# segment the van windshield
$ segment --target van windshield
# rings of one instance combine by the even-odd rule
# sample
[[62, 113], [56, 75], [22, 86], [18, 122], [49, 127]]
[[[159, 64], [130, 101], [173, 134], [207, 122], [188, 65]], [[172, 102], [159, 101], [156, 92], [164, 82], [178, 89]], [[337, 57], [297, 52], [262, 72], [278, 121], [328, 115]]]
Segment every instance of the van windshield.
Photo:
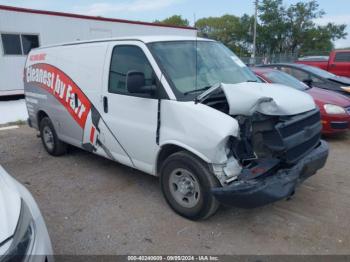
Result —
[[255, 82], [260, 82], [251, 70], [232, 52], [226, 47], [220, 43], [211, 41], [173, 41], [169, 42], [155, 42], [148, 45], [150, 49], [165, 75], [170, 83], [177, 98], [183, 100], [190, 100], [197, 96], [207, 88], [215, 84], [220, 83], [233, 84], [252, 81]]

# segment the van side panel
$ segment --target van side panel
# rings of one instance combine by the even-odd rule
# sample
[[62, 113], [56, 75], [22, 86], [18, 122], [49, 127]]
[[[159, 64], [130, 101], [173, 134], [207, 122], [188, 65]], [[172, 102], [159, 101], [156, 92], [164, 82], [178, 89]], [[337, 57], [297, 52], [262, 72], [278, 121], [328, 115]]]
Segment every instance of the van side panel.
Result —
[[[44, 112], [49, 116], [55, 128], [55, 130], [59, 130], [58, 120], [59, 114], [54, 114], [53, 108], [60, 106], [58, 102], [54, 97], [49, 95], [49, 94], [44, 88], [40, 88], [38, 84], [33, 82], [29, 79], [30, 67], [36, 64], [38, 64], [44, 61], [48, 64], [55, 64], [54, 56], [50, 56], [43, 52], [34, 55], [32, 51], [28, 56], [25, 67], [24, 72], [23, 84], [24, 84], [26, 104], [28, 110], [28, 114], [32, 125], [39, 130], [39, 124], [38, 117], [39, 111]], [[46, 84], [48, 83], [47, 79], [48, 75], [46, 73]], [[49, 76], [50, 81], [52, 76]]]
[[115, 135], [110, 130], [102, 118], [100, 113], [101, 107], [101, 96], [103, 71], [107, 46], [103, 43], [97, 43], [95, 44], [66, 46], [35, 50], [29, 54], [25, 70], [24, 83], [26, 99], [30, 119], [34, 127], [39, 128], [38, 117], [38, 112], [41, 111], [48, 115], [53, 123], [58, 136], [61, 140], [73, 145], [77, 146], [130, 166], [134, 165]]

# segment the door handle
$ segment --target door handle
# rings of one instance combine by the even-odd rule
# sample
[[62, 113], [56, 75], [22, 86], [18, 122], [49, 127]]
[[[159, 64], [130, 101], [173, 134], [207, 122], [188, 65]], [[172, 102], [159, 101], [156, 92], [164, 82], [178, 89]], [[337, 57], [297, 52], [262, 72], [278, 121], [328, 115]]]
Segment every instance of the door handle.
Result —
[[104, 96], [103, 99], [103, 104], [104, 112], [107, 113], [108, 113], [108, 100], [106, 96]]

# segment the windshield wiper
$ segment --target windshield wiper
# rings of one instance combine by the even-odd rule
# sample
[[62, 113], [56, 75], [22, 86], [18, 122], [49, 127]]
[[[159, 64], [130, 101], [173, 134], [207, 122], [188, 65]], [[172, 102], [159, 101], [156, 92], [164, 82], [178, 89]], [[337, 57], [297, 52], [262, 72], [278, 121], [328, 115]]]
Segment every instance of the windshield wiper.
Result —
[[[191, 90], [183, 93], [184, 95], [188, 95], [189, 94], [198, 92], [205, 91], [209, 89], [215, 85], [219, 84], [217, 83], [215, 83], [215, 84], [203, 87], [203, 88]], [[253, 79], [249, 79], [245, 82], [258, 82], [258, 81]]]
[[195, 98], [195, 103], [199, 103], [206, 99], [207, 97], [219, 88], [221, 87], [221, 83], [219, 82], [217, 83], [216, 83], [212, 85], [206, 90], [200, 94]]
[[212, 87], [212, 85], [211, 85], [198, 89], [191, 90], [183, 93], [184, 95], [188, 95], [189, 94], [198, 92], [205, 91]]

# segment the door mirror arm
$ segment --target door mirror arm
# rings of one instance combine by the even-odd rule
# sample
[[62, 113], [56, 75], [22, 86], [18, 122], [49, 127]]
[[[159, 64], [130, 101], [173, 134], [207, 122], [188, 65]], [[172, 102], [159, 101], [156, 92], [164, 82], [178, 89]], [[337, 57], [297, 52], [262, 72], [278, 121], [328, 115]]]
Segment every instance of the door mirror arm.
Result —
[[150, 86], [145, 86], [141, 87], [140, 91], [142, 92], [140, 93], [144, 93], [149, 94], [153, 96], [155, 95], [157, 87], [156, 89], [156, 85], [148, 85]]

